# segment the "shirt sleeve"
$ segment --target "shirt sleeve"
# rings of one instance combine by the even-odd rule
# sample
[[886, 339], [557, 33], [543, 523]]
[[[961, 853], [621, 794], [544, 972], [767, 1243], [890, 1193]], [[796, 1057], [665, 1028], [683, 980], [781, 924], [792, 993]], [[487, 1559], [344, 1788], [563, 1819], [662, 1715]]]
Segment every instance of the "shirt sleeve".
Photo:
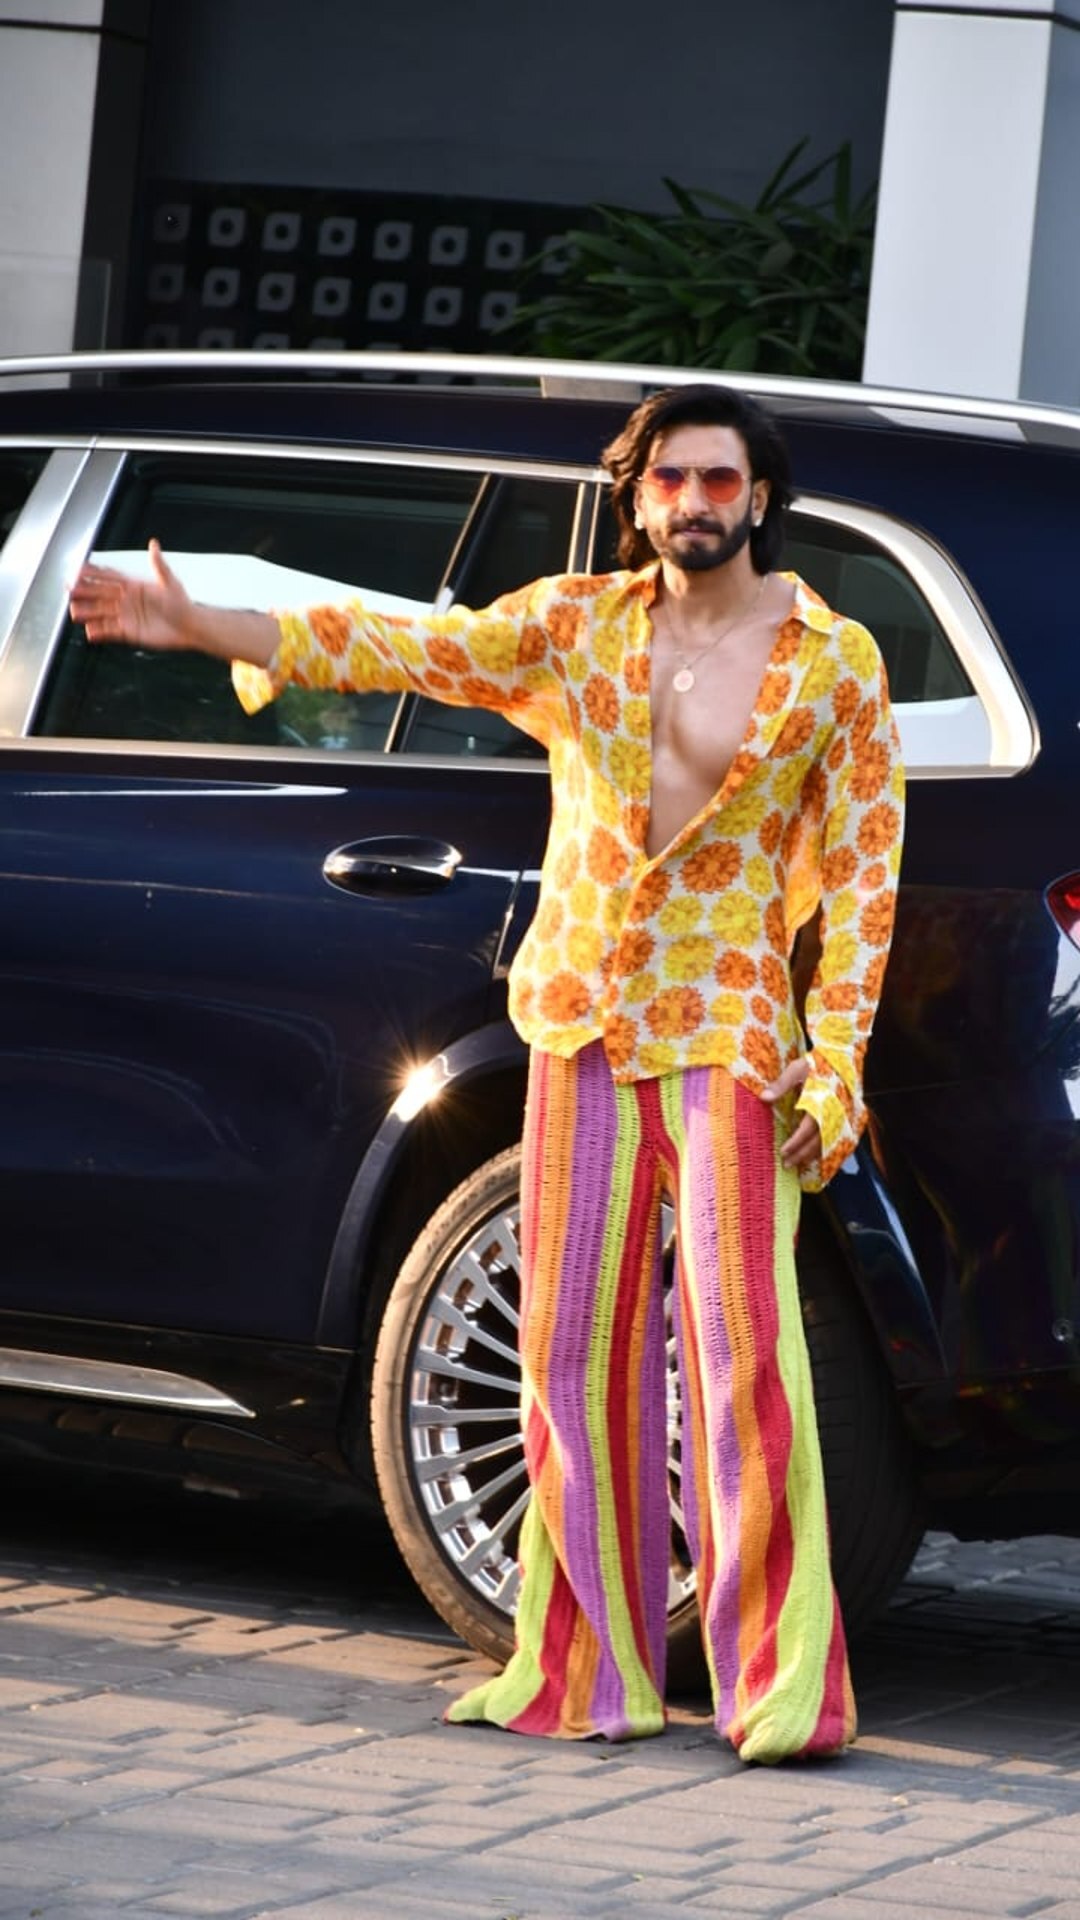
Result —
[[455, 606], [444, 612], [411, 616], [375, 614], [358, 597], [343, 604], [276, 613], [280, 634], [279, 645], [265, 669], [237, 661], [232, 664], [233, 687], [245, 711], [252, 714], [276, 698], [286, 685], [347, 693], [414, 691], [447, 704], [488, 708], [502, 713], [546, 744], [550, 734], [551, 711], [562, 685], [552, 668], [544, 612], [553, 582], [541, 579], [478, 610]]
[[816, 1120], [822, 1137], [821, 1160], [801, 1176], [808, 1192], [821, 1189], [853, 1150], [865, 1125], [862, 1083], [864, 1059], [883, 984], [894, 921], [902, 842], [905, 782], [898, 734], [890, 707], [886, 677], [876, 646], [865, 630], [849, 623], [841, 633], [841, 648], [850, 672], [845, 684], [856, 683], [850, 716], [840, 719], [826, 762], [825, 806], [822, 835], [821, 949], [806, 998], [805, 1017], [811, 1066], [795, 1107]]

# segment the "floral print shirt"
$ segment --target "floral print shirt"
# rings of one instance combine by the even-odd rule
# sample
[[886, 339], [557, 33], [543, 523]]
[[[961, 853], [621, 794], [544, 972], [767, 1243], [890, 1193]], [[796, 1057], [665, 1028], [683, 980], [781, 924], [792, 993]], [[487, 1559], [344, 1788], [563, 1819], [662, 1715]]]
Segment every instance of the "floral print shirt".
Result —
[[659, 568], [656, 562], [636, 573], [543, 578], [479, 611], [461, 608], [419, 617], [377, 615], [357, 601], [278, 616], [282, 641], [267, 669], [234, 664], [236, 692], [252, 712], [288, 684], [346, 691], [414, 689], [444, 702], [496, 709], [544, 744], [550, 757], [553, 812], [537, 911], [510, 971], [510, 1016], [528, 1044], [565, 1057], [600, 1039], [616, 1080], [630, 1081], [696, 1065], [718, 1064], [758, 1095], [806, 1046], [793, 999], [789, 962], [796, 933], [821, 906], [821, 952], [804, 1005], [811, 1071], [794, 1105], [815, 1117], [823, 1139], [821, 1162], [800, 1177], [809, 1190], [822, 1186], [851, 1151], [863, 1126], [862, 1065], [886, 967], [900, 858], [904, 781], [881, 656], [867, 629], [834, 613], [794, 574], [794, 608], [777, 635], [743, 742], [717, 792], [656, 856], [646, 854], [651, 789], [650, 614]]

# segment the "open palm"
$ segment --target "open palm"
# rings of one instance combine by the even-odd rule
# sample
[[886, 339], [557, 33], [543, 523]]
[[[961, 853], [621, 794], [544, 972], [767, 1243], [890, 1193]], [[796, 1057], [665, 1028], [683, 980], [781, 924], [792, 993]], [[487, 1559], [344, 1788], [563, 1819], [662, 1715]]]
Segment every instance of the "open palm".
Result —
[[89, 563], [81, 569], [70, 596], [71, 617], [83, 624], [89, 641], [124, 641], [133, 645], [159, 649], [180, 648], [190, 645], [192, 601], [181, 583], [163, 559], [158, 541], [151, 540], [149, 550], [153, 579], [145, 582], [114, 569]]

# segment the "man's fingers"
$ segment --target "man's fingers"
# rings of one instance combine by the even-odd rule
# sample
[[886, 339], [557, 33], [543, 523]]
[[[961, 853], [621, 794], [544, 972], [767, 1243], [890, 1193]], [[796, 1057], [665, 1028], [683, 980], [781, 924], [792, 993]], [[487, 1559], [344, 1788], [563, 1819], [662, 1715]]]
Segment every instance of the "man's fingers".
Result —
[[121, 574], [100, 575], [94, 571], [84, 571], [77, 579], [69, 598], [69, 608], [72, 619], [83, 625], [90, 641], [126, 637], [130, 622], [131, 609], [127, 582]]
[[765, 1091], [765, 1098], [770, 1101], [775, 1101], [795, 1089], [801, 1088], [809, 1074], [810, 1062], [805, 1056], [789, 1063], [775, 1080]]
[[809, 1166], [820, 1157], [821, 1147], [820, 1133], [816, 1122], [808, 1115], [804, 1115], [790, 1137], [782, 1145], [780, 1151], [781, 1162], [785, 1167], [802, 1168]]
[[159, 541], [154, 537], [149, 542], [148, 549], [151, 566], [158, 583], [166, 587], [176, 584], [176, 577], [165, 561]]

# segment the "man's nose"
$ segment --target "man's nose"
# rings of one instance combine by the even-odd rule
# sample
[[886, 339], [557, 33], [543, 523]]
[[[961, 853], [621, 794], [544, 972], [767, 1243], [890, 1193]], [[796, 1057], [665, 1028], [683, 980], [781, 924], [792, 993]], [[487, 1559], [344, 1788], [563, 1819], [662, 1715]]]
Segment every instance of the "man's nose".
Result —
[[690, 471], [685, 474], [681, 495], [683, 506], [696, 510], [710, 506], [710, 497], [704, 485], [702, 476], [695, 471]]

